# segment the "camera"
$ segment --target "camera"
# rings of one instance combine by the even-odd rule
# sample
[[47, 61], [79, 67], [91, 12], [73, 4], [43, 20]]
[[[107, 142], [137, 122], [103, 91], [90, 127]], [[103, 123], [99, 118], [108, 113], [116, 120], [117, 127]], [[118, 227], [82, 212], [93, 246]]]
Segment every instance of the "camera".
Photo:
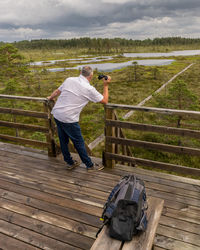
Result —
[[99, 75], [98, 78], [100, 80], [104, 78], [106, 80], [108, 80], [108, 76], [104, 75]]

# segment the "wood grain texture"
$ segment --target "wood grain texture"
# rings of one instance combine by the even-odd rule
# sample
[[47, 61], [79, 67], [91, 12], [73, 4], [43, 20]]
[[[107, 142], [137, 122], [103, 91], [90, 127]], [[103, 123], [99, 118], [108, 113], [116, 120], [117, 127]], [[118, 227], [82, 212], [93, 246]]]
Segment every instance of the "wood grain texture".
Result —
[[[48, 246], [48, 250], [53, 248], [57, 242], [61, 249], [81, 249], [86, 250], [90, 249], [94, 242], [96, 233], [101, 225], [99, 218], [101, 216], [103, 205], [113, 187], [124, 174], [134, 174], [144, 180], [147, 194], [147, 197], [152, 197], [164, 199], [164, 206], [157, 230], [154, 242], [154, 247], [156, 250], [167, 249], [199, 249], [200, 223], [200, 180], [171, 175], [164, 173], [151, 171], [140, 168], [117, 164], [114, 169], [108, 169], [92, 173], [88, 173], [83, 165], [71, 171], [67, 171], [63, 160], [59, 158], [50, 157], [43, 151], [0, 142], [0, 219], [1, 223], [0, 242], [0, 248], [11, 250], [16, 249], [42, 249], [37, 246]], [[92, 156], [92, 161], [99, 162], [102, 160]], [[48, 238], [52, 243], [52, 245], [48, 244]], [[72, 154], [77, 159], [78, 155]], [[21, 232], [25, 232], [24, 236]], [[29, 240], [33, 237], [33, 241]]]

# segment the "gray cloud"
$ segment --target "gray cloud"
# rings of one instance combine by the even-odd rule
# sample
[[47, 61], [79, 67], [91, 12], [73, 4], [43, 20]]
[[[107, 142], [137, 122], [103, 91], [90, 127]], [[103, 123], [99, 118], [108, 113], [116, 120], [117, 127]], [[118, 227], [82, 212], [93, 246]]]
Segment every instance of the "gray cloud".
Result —
[[0, 0], [0, 41], [10, 41], [28, 39], [52, 38], [57, 39], [61, 38], [65, 39], [75, 37], [87, 36], [96, 37], [121, 37], [139, 39], [167, 36], [199, 37], [199, 33], [200, 17], [199, 19], [200, 4], [200, 0], [139, 0], [55, 0], [20, 0], [16, 1], [10, 0]]

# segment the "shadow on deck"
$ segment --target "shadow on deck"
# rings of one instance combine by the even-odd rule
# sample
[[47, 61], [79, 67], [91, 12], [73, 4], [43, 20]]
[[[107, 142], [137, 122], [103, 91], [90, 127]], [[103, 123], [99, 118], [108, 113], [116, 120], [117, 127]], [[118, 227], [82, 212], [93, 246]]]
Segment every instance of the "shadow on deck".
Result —
[[[96, 233], [101, 224], [99, 218], [101, 214], [103, 205], [109, 193], [121, 176], [127, 173], [135, 174], [145, 181], [148, 196], [160, 197], [165, 200], [164, 208], [157, 231], [157, 233], [154, 244], [154, 250], [167, 249], [190, 250], [200, 249], [200, 181], [142, 169], [118, 165], [112, 170], [106, 170], [94, 173], [87, 173], [83, 165], [71, 171], [66, 171], [63, 160], [49, 157], [40, 151], [32, 150], [19, 146], [4, 143], [0, 143], [0, 249], [18, 250], [31, 249], [74, 249], [89, 249], [94, 241]], [[95, 159], [95, 161], [100, 161], [100, 159]]]

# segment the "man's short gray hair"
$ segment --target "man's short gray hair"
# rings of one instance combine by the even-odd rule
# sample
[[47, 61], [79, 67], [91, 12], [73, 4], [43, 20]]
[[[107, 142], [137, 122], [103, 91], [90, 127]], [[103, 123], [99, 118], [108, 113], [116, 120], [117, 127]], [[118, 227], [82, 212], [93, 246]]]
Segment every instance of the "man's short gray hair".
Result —
[[81, 74], [85, 77], [86, 77], [90, 76], [93, 71], [91, 67], [89, 66], [84, 66], [81, 71]]

